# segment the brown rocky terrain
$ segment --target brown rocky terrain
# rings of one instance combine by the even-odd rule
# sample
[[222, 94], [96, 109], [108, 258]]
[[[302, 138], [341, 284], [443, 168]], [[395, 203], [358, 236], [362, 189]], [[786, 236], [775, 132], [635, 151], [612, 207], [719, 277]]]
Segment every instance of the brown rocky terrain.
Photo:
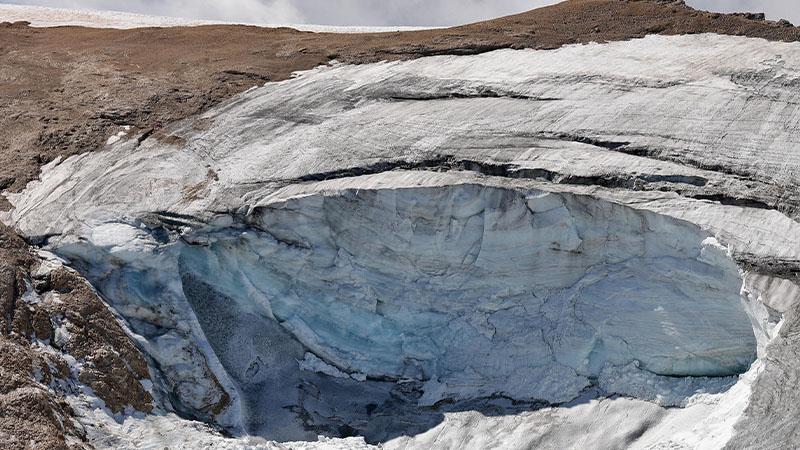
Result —
[[[146, 413], [152, 410], [152, 398], [139, 381], [149, 377], [146, 361], [103, 302], [85, 280], [72, 270], [62, 267], [48, 269], [43, 261], [31, 253], [26, 243], [4, 226], [0, 226], [0, 328], [0, 447], [5, 449], [24, 448], [60, 449], [82, 447], [83, 435], [80, 426], [71, 421], [72, 409], [63, 401], [62, 394], [73, 389], [76, 379], [88, 386], [116, 413], [123, 411], [127, 405]], [[80, 362], [79, 368], [71, 368], [63, 355], [69, 355]]]
[[[168, 124], [202, 112], [255, 85], [287, 79], [293, 71], [306, 70], [336, 60], [353, 64], [443, 54], [472, 54], [503, 48], [553, 49], [568, 44], [622, 40], [653, 34], [721, 33], [787, 41], [800, 41], [800, 29], [785, 22], [771, 22], [758, 15], [729, 15], [697, 11], [676, 0], [570, 0], [557, 5], [491, 21], [440, 30], [355, 35], [307, 33], [285, 28], [271, 29], [243, 26], [216, 26], [116, 30], [70, 27], [32, 28], [23, 23], [0, 23], [0, 160], [0, 190], [19, 191], [38, 176], [41, 166], [52, 160], [102, 148], [108, 138], [129, 125], [131, 134], [152, 135]], [[65, 268], [41, 271], [42, 261], [7, 227], [0, 228], [0, 448], [79, 448], [85, 445], [82, 429], [69, 418], [73, 413], [62, 397], [77, 380], [92, 388], [114, 413], [130, 405], [143, 412], [152, 409], [152, 399], [138, 381], [149, 377], [145, 359], [99, 297], [77, 273]], [[82, 363], [75, 374], [62, 356], [67, 353]], [[42, 301], [33, 304], [22, 299], [26, 292], [35, 292]], [[66, 338], [56, 335], [56, 329], [67, 329]], [[9, 206], [3, 198], [0, 204], [6, 210]]]

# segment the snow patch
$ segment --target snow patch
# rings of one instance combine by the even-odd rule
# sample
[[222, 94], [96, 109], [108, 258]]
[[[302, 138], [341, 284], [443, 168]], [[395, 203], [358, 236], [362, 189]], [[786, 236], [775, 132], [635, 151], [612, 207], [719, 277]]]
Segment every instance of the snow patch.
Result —
[[230, 22], [192, 19], [146, 15], [116, 11], [56, 8], [22, 5], [0, 4], [0, 21], [30, 21], [32, 27], [80, 26], [94, 28], [108, 28], [125, 29], [149, 27], [166, 27], [214, 25], [231, 25], [240, 24], [251, 25], [269, 28], [287, 27], [303, 31], [326, 33], [359, 33], [382, 32], [409, 31], [432, 28], [420, 27], [396, 26], [379, 27], [359, 26], [334, 26], [299, 24], [273, 24]]

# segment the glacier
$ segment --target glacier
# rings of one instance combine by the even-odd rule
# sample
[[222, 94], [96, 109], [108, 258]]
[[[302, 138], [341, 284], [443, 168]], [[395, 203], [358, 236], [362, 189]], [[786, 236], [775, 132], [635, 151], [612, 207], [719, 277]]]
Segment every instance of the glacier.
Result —
[[[306, 192], [295, 187], [275, 191], [241, 222], [223, 221], [212, 228], [156, 244], [161, 231], [115, 223], [93, 227], [91, 241], [66, 242], [58, 249], [97, 286], [142, 337], [149, 354], [164, 361], [160, 367], [180, 382], [162, 387], [164, 397], [176, 393], [186, 410], [204, 411], [222, 395], [204, 370], [215, 370], [238, 401], [230, 427], [280, 441], [315, 438], [305, 428], [346, 427], [374, 442], [408, 432], [370, 418], [375, 410], [387, 414], [406, 408], [411, 429], [424, 430], [435, 419], [421, 411], [445, 402], [464, 408], [477, 398], [532, 404], [564, 404], [594, 389], [649, 400], [665, 406], [681, 406], [696, 392], [724, 393], [757, 357], [757, 341], [748, 311], [751, 300], [742, 295], [742, 274], [726, 248], [707, 232], [685, 221], [581, 195], [525, 189], [469, 179], [475, 174], [400, 172], [317, 183]], [[196, 365], [189, 342], [216, 358], [211, 369]], [[344, 405], [348, 406], [334, 418], [325, 416]]]
[[[793, 270], [800, 260], [797, 189], [800, 159], [784, 149], [798, 147], [797, 78], [800, 46], [746, 38], [698, 34], [576, 46], [549, 51], [503, 50], [475, 56], [444, 56], [358, 66], [335, 64], [250, 90], [226, 104], [171, 128], [169, 142], [146, 136], [111, 143], [102, 151], [54, 162], [22, 193], [8, 195], [15, 208], [5, 219], [23, 235], [66, 260], [89, 279], [128, 326], [152, 362], [156, 395], [166, 411], [220, 426], [233, 435], [257, 435], [280, 442], [354, 436], [400, 448], [426, 448], [434, 437], [490, 439], [464, 427], [513, 430], [506, 445], [578, 446], [570, 429], [602, 416], [625, 425], [597, 439], [612, 445], [677, 444], [716, 447], [736, 442], [756, 420], [746, 411], [767, 402], [783, 372], [772, 356], [786, 353], [799, 297]], [[729, 418], [713, 423], [706, 419], [722, 413]], [[642, 414], [625, 422], [626, 410]]]
[[[210, 244], [183, 248], [178, 265], [187, 294], [187, 284], [204, 283], [201, 298], [191, 304], [199, 315], [210, 288], [239, 303], [240, 310], [275, 319], [310, 351], [341, 370], [370, 378], [413, 379], [456, 385], [468, 395], [495, 395], [560, 402], [571, 400], [608, 364], [623, 365], [636, 361], [647, 371], [666, 376], [722, 376], [743, 373], [755, 358], [756, 340], [739, 296], [741, 281], [737, 266], [713, 237], [674, 220], [591, 199], [537, 192], [521, 193], [474, 184], [425, 188], [372, 190], [354, 187], [334, 195], [311, 195], [262, 206], [251, 215], [253, 224], [234, 237], [215, 236]], [[232, 332], [231, 342], [242, 342], [242, 336]], [[699, 309], [706, 318], [695, 321]]]

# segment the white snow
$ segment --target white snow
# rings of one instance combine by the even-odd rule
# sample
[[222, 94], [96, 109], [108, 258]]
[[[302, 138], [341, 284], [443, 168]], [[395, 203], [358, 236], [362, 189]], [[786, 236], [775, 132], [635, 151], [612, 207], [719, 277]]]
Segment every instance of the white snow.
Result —
[[118, 142], [124, 137], [125, 137], [130, 130], [132, 126], [124, 126], [123, 125], [122, 130], [111, 136], [107, 139], [106, 144], [108, 146], [112, 145]]
[[81, 9], [53, 8], [49, 7], [7, 4], [0, 4], [0, 22], [30, 21], [32, 27], [80, 26], [94, 28], [108, 28], [125, 29], [149, 27], [177, 27], [228, 24], [241, 24], [272, 28], [281, 27], [288, 27], [303, 31], [326, 33], [360, 33], [383, 32], [410, 31], [428, 28], [403, 26], [383, 27], [357, 26], [337, 26], [298, 24], [283, 24], [243, 23], [190, 19], [147, 15], [116, 11]]

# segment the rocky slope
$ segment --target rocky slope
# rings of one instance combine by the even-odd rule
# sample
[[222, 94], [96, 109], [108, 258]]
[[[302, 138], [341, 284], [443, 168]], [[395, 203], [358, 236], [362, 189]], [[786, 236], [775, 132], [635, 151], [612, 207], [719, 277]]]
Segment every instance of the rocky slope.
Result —
[[[0, 57], [8, 61], [3, 148], [18, 162], [4, 166], [12, 209], [3, 216], [39, 253], [4, 229], [4, 344], [21, 356], [6, 362], [0, 438], [11, 449], [42, 435], [41, 447], [158, 445], [281, 446], [274, 442], [222, 438], [217, 432], [283, 442], [359, 436], [293, 446], [359, 447], [368, 442], [391, 448], [492, 447], [781, 448], [797, 433], [792, 422], [797, 286], [800, 263], [796, 91], [800, 49], [795, 28], [781, 24], [695, 11], [675, 1], [568, 1], [519, 16], [452, 29], [362, 36], [326, 35], [242, 27], [131, 30], [33, 29], [20, 24], [0, 29], [10, 37]], [[623, 40], [652, 33], [668, 34], [629, 41], [559, 47], [571, 43]], [[294, 71], [334, 60], [339, 61], [279, 82]], [[170, 38], [159, 52], [146, 52], [148, 42]], [[56, 49], [51, 58], [34, 60], [33, 50]], [[213, 38], [221, 44], [206, 52], [203, 44]], [[47, 397], [45, 410], [31, 404]]]
[[66, 394], [74, 395], [90, 388], [112, 413], [137, 410], [148, 413], [153, 409], [152, 398], [147, 388], [150, 376], [145, 358], [131, 342], [124, 329], [90, 285], [76, 272], [63, 266], [57, 258], [46, 253], [32, 254], [23, 241], [3, 226], [3, 238], [0, 247], [1, 262], [0, 267], [0, 311], [4, 320], [0, 325], [0, 372], [2, 380], [0, 387], [0, 440], [5, 448], [85, 448], [86, 433], [81, 424], [73, 419], [73, 409], [60, 396]]

